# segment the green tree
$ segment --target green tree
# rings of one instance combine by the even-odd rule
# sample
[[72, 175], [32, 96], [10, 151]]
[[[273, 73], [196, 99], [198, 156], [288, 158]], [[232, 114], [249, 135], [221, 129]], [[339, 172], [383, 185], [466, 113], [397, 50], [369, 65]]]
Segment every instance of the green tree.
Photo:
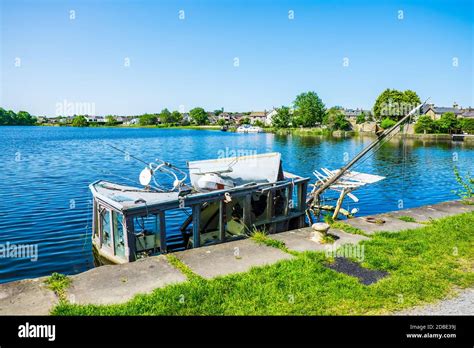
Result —
[[108, 126], [113, 126], [117, 124], [117, 122], [114, 116], [110, 115], [105, 116], [106, 124]]
[[259, 127], [264, 128], [266, 126], [265, 123], [259, 120], [257, 120], [253, 122], [253, 125]]
[[166, 108], [162, 110], [159, 115], [159, 119], [161, 123], [166, 124], [173, 123], [172, 115], [170, 111]]
[[2, 108], [0, 108], [0, 125], [31, 125], [35, 124], [37, 120], [36, 118], [25, 111], [19, 111], [18, 114], [17, 114], [11, 110], [8, 111]]
[[[421, 101], [418, 95], [415, 91], [409, 90], [405, 90], [403, 93], [403, 102], [411, 106], [411, 109], [412, 109], [421, 103]], [[412, 110], [408, 110], [407, 110], [406, 114], [407, 113]]]
[[217, 123], [219, 126], [223, 126], [226, 125], [226, 120], [222, 118], [218, 120]]
[[464, 118], [460, 120], [460, 126], [463, 131], [470, 134], [474, 134], [474, 119], [470, 118]]
[[435, 133], [436, 129], [436, 125], [432, 118], [427, 115], [423, 115], [418, 118], [418, 119], [415, 125], [415, 132], [418, 133]]
[[360, 112], [362, 113], [358, 115], [356, 119], [356, 124], [360, 124], [366, 122], [366, 117], [364, 112]]
[[215, 110], [214, 109], [214, 113], [217, 117], [218, 116], [222, 113], [223, 113], [223, 108]]
[[140, 116], [139, 117], [139, 125], [143, 126], [152, 125], [156, 125], [158, 121], [158, 119], [156, 115], [154, 114], [144, 114]]
[[379, 119], [384, 118], [389, 118], [396, 119], [407, 114], [412, 109], [416, 106], [421, 103], [420, 99], [416, 93], [411, 90], [407, 90], [403, 92], [393, 89], [385, 89], [377, 98], [373, 107], [373, 111], [375, 116]]
[[27, 112], [25, 111], [19, 111], [15, 118], [16, 120], [16, 124], [19, 125], [31, 125], [36, 123], [36, 119]]
[[283, 106], [282, 107], [277, 109], [277, 112], [275, 116], [273, 116], [272, 121], [272, 126], [276, 128], [288, 128], [291, 122], [291, 116], [289, 107]]
[[239, 124], [242, 125], [246, 124], [250, 124], [251, 122], [249, 117], [244, 117], [240, 119]]
[[13, 125], [14, 123], [14, 118], [12, 117], [12, 113], [15, 114], [11, 111], [8, 111], [2, 108], [0, 108], [0, 125]]
[[458, 120], [457, 119], [455, 114], [451, 112], [447, 112], [443, 114], [442, 114], [440, 119], [436, 120], [435, 122], [437, 126], [437, 127], [441, 133], [448, 133], [450, 134], [459, 130], [460, 129], [460, 125]]
[[75, 116], [72, 121], [72, 126], [75, 127], [85, 127], [89, 126], [89, 122], [87, 121], [86, 117], [82, 115], [77, 115], [79, 116]]
[[208, 115], [207, 114], [204, 109], [200, 107], [197, 107], [190, 110], [190, 116], [193, 121], [198, 125], [204, 125], [209, 123]]
[[327, 127], [329, 129], [334, 131], [335, 130], [346, 130], [350, 129], [350, 123], [346, 118], [342, 110], [338, 108], [333, 107], [328, 110], [327, 111], [324, 117], [323, 122]]
[[388, 129], [392, 127], [396, 124], [396, 121], [392, 120], [393, 119], [386, 117], [388, 118], [383, 119], [381, 123], [381, 127], [384, 129]]
[[294, 120], [296, 125], [300, 125], [304, 127], [312, 127], [318, 124], [322, 123], [325, 112], [325, 105], [316, 93], [312, 91], [307, 92], [299, 94], [296, 98], [294, 102], [295, 111], [294, 114]]
[[182, 123], [183, 118], [182, 114], [178, 111], [173, 111], [171, 114], [171, 123]]

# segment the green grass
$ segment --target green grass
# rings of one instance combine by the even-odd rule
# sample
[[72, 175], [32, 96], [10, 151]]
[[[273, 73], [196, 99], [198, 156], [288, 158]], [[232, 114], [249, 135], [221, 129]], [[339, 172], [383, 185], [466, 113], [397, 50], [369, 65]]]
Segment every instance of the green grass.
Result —
[[284, 242], [270, 238], [264, 232], [258, 231], [254, 231], [251, 236], [251, 239], [260, 244], [266, 245], [267, 246], [276, 248], [288, 253], [292, 253], [286, 246]]
[[292, 260], [284, 260], [272, 265], [252, 269], [248, 272], [207, 280], [191, 277], [189, 281], [154, 290], [151, 294], [136, 296], [127, 303], [107, 306], [89, 305], [85, 306], [61, 303], [51, 312], [56, 315], [361, 315], [384, 314], [443, 298], [455, 288], [474, 286], [474, 212], [435, 221], [429, 225], [416, 229], [403, 231], [399, 233], [377, 233], [369, 240], [362, 242], [364, 247], [364, 260], [361, 266], [387, 271], [389, 275], [376, 283], [366, 286], [358, 282], [356, 278], [330, 270], [323, 265], [328, 261], [324, 253], [312, 252], [299, 253]]
[[399, 216], [398, 219], [405, 222], [416, 222], [416, 221], [413, 217], [407, 216]]
[[364, 231], [356, 227], [354, 227], [346, 223], [339, 221], [329, 224], [331, 225], [331, 228], [338, 229], [348, 233], [357, 234], [361, 235], [368, 236]]
[[169, 263], [177, 269], [181, 271], [189, 280], [203, 280], [201, 279], [203, 278], [196, 274], [185, 264], [174, 255], [172, 254], [167, 254], [166, 257]]
[[333, 235], [328, 233], [323, 235], [321, 241], [324, 244], [333, 244], [337, 239], [337, 237]]
[[60, 301], [65, 301], [66, 299], [66, 292], [71, 282], [70, 278], [63, 274], [61, 274], [54, 272], [52, 275], [45, 280], [45, 283], [49, 289], [53, 291], [58, 297]]

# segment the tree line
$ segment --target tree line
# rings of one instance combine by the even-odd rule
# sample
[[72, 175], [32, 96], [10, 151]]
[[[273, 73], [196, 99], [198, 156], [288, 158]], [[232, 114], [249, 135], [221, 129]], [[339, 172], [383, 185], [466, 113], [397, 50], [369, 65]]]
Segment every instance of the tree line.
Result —
[[[276, 109], [276, 113], [272, 119], [272, 127], [276, 128], [317, 127], [322, 127], [332, 131], [337, 130], [351, 130], [351, 125], [344, 112], [342, 107], [337, 106], [327, 109], [321, 98], [313, 90], [297, 95], [291, 107], [287, 106], [282, 106]], [[371, 113], [361, 112], [354, 121], [358, 124], [371, 121], [377, 121], [383, 129], [391, 128], [398, 120], [412, 109], [421, 103], [419, 96], [412, 90], [399, 91], [394, 89], [385, 89], [376, 99]], [[458, 119], [455, 114], [449, 112], [442, 115], [440, 119], [434, 120], [426, 115], [419, 116], [415, 125], [415, 133], [455, 133], [461, 131], [474, 133], [474, 120], [468, 119]], [[170, 125], [187, 125], [191, 122], [197, 125], [205, 125], [210, 123], [208, 113], [201, 107], [195, 107], [189, 111], [189, 119], [184, 120], [183, 115], [178, 111], [170, 111], [166, 108], [159, 113], [146, 113], [137, 117], [139, 126], [151, 126], [159, 123]], [[0, 108], [0, 125], [31, 125], [36, 123], [36, 118], [23, 110], [17, 113]], [[90, 126], [86, 116], [79, 115], [74, 117], [71, 126], [82, 127]], [[105, 124], [110, 126], [118, 124], [115, 117], [110, 115], [105, 117]], [[247, 117], [242, 117], [239, 124], [249, 124], [251, 120]], [[224, 111], [220, 110], [214, 110], [214, 115], [218, 116]], [[218, 124], [223, 125], [227, 122], [223, 119], [219, 119]], [[255, 125], [264, 126], [262, 122], [256, 121]]]
[[459, 119], [453, 112], [446, 112], [441, 115], [439, 119], [433, 120], [429, 115], [423, 115], [419, 117], [415, 125], [415, 133], [441, 134], [453, 134], [459, 133], [462, 131], [470, 134], [474, 133], [474, 119], [464, 118]]
[[323, 125], [330, 130], [346, 130], [350, 129], [350, 123], [346, 118], [342, 108], [338, 106], [326, 109], [325, 104], [315, 91], [309, 91], [297, 95], [293, 103], [293, 109], [287, 106], [283, 106], [277, 109], [276, 115], [272, 119], [272, 126], [276, 128], [303, 127], [315, 127]]
[[20, 111], [16, 113], [11, 110], [6, 110], [0, 107], [0, 125], [32, 125], [36, 124], [36, 118], [25, 111]]

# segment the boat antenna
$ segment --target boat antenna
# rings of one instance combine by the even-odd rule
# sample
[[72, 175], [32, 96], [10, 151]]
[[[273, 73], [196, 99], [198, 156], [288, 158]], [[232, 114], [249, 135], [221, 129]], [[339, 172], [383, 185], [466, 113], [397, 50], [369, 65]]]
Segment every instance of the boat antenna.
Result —
[[321, 193], [327, 189], [338, 180], [355, 164], [363, 157], [374, 148], [379, 144], [380, 144], [382, 140], [386, 138], [396, 130], [407, 120], [421, 108], [423, 107], [430, 98], [428, 98], [422, 103], [413, 109], [392, 127], [385, 130], [378, 136], [378, 138], [357, 154], [349, 163], [344, 166], [336, 173], [318, 187], [314, 189], [311, 193], [311, 197], [308, 199], [307, 204], [311, 204], [315, 198], [318, 202]]

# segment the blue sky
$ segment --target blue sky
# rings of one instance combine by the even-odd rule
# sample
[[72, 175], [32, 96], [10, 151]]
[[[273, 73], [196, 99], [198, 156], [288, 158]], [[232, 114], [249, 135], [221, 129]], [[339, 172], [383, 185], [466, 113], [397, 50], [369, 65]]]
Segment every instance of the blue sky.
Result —
[[[34, 114], [55, 115], [59, 102], [92, 103], [97, 114], [140, 114], [146, 112], [158, 112], [163, 108], [188, 110], [196, 105], [211, 110], [223, 107], [229, 111], [261, 110], [290, 104], [299, 92], [316, 90], [327, 106], [362, 107], [371, 108], [377, 95], [386, 88], [413, 89], [424, 99], [428, 97], [438, 105], [452, 105], [454, 100], [463, 106], [474, 106], [473, 69], [473, 1], [229, 1], [111, 1], [43, 1], [1, 0], [1, 106], [8, 109], [29, 111]], [[289, 19], [289, 11], [294, 11], [294, 19]], [[70, 19], [71, 10], [75, 11], [75, 19]], [[184, 11], [184, 19], [179, 18], [180, 10]], [[131, 66], [124, 66], [128, 57]]]

